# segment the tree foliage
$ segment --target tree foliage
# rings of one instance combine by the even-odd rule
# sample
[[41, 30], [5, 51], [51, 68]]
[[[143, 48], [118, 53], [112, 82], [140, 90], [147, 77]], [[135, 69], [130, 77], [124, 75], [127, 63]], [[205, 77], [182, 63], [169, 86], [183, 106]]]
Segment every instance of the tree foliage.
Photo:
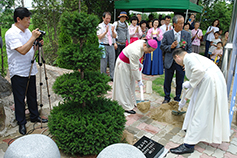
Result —
[[38, 28], [42, 30], [46, 31], [46, 36], [44, 37], [45, 43], [44, 45], [45, 59], [47, 63], [52, 64], [56, 59], [57, 55], [56, 53], [58, 49], [58, 36], [60, 32], [59, 21], [61, 14], [63, 10], [61, 5], [62, 4], [55, 0], [33, 0], [34, 4], [33, 6], [35, 9], [33, 12], [33, 16], [32, 20], [34, 25], [34, 28]]
[[[62, 67], [71, 69], [76, 70], [80, 69], [83, 71], [86, 69], [97, 70], [99, 66], [99, 64], [101, 53], [99, 48], [98, 39], [96, 35], [96, 30], [97, 32], [96, 26], [98, 26], [99, 21], [96, 15], [90, 15], [86, 13], [78, 13], [78, 11], [74, 11], [73, 13], [71, 12], [64, 12], [61, 18], [60, 25], [67, 40], [67, 45], [62, 45], [58, 53], [59, 55], [57, 63]], [[66, 41], [63, 39], [65, 39], [63, 35], [62, 34], [60, 41]]]
[[67, 0], [63, 0], [63, 3], [64, 11], [72, 12], [75, 11], [79, 11], [79, 1], [81, 1], [81, 11], [83, 12], [87, 12], [87, 6], [85, 5], [85, 1], [83, 0], [84, 1], [80, 0], [69, 0], [71, 1]]
[[54, 84], [53, 88], [55, 92], [56, 93], [60, 95], [65, 101], [69, 101], [74, 102], [74, 103], [79, 105], [83, 103], [84, 102], [92, 104], [100, 98], [98, 96], [105, 94], [109, 90], [112, 88], [107, 84], [110, 79], [109, 77], [99, 72], [93, 72], [89, 71], [85, 72], [85, 78], [81, 80], [81, 73], [77, 71], [74, 72], [69, 74], [65, 74], [57, 78], [57, 79]]
[[0, 11], [3, 11], [0, 14], [0, 22], [3, 28], [10, 28], [13, 23], [14, 23], [13, 18], [13, 10], [12, 8], [14, 4], [14, 0], [0, 0], [0, 6], [1, 10]]
[[231, 22], [231, 18], [233, 7], [233, 2], [229, 4], [225, 1], [223, 0], [200, 0], [199, 3], [199, 5], [203, 6], [203, 12], [198, 14], [197, 13], [196, 21], [199, 21], [201, 18], [201, 28], [202, 30], [206, 30], [212, 23], [215, 19], [218, 19], [220, 22], [220, 26], [218, 27], [224, 30], [222, 31], [227, 31], [229, 28]]
[[[85, 0], [85, 5], [86, 5], [88, 9], [87, 12], [88, 14], [92, 14], [92, 13], [98, 16], [98, 17], [102, 17], [103, 12], [108, 11], [106, 12], [110, 12], [113, 15], [114, 12], [114, 0], [100, 0], [102, 1], [96, 0], [98, 1], [90, 0]], [[113, 16], [111, 18], [112, 18], [112, 22], [113, 20]]]
[[[33, 23], [35, 28], [39, 28], [46, 31], [44, 50], [44, 51], [46, 55], [46, 63], [52, 64], [56, 64], [55, 59], [56, 61], [58, 48], [62, 46], [58, 45], [65, 42], [69, 42], [71, 41], [67, 39], [69, 38], [64, 39], [60, 38], [59, 40], [59, 36], [68, 37], [67, 32], [68, 28], [67, 27], [62, 29], [63, 28], [60, 29], [59, 21], [62, 14], [67, 12], [69, 14], [74, 11], [79, 11], [79, 0], [69, 0], [71, 1], [65, 0], [61, 1], [53, 0], [33, 0], [35, 9], [33, 12]], [[92, 14], [92, 13], [101, 17], [104, 11], [109, 11], [113, 14], [113, 1], [107, 0], [103, 1], [85, 0], [81, 1], [81, 10], [82, 12], [86, 12], [90, 14]], [[70, 19], [68, 19], [67, 23], [71, 23]], [[87, 23], [86, 26], [88, 26]]]

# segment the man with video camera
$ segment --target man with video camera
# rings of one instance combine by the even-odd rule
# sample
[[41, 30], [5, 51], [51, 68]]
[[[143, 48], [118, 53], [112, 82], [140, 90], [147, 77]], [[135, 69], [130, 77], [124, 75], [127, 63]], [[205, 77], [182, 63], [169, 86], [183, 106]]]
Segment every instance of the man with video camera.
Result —
[[[8, 58], [8, 64], [10, 75], [15, 106], [15, 116], [19, 126], [19, 131], [22, 135], [26, 135], [26, 130], [25, 123], [26, 125], [25, 110], [25, 97], [27, 98], [28, 110], [29, 108], [31, 122], [40, 122], [44, 123], [49, 121], [40, 117], [39, 116], [37, 103], [36, 86], [36, 76], [35, 76], [38, 71], [35, 62], [31, 59], [33, 59], [34, 53], [33, 45], [35, 41], [41, 34], [37, 28], [31, 32], [28, 28], [30, 24], [30, 18], [31, 12], [27, 8], [21, 7], [17, 7], [14, 12], [14, 20], [15, 22], [10, 29], [6, 32], [5, 37], [7, 54]], [[34, 62], [31, 73], [29, 75], [30, 71], [32, 62]], [[28, 89], [26, 90], [27, 86], [27, 82], [29, 82]], [[43, 39], [39, 42], [43, 45]]]

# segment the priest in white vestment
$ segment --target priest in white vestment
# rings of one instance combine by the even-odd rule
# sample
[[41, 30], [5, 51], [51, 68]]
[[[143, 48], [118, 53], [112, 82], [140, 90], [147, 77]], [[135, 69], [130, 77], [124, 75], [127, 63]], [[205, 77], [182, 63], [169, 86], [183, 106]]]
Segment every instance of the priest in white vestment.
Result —
[[140, 64], [139, 60], [144, 54], [145, 53], [149, 53], [153, 51], [157, 48], [157, 42], [154, 40], [147, 40], [149, 41], [141, 40], [137, 40], [123, 49], [116, 61], [116, 64], [114, 73], [113, 88], [112, 99], [118, 101], [119, 105], [121, 105], [127, 113], [134, 114], [136, 113], [133, 109], [136, 104], [135, 87], [135, 81], [137, 81], [139, 86], [143, 86], [143, 84], [141, 81], [141, 77], [139, 69], [143, 66]]
[[[170, 149], [171, 152], [177, 154], [192, 153], [194, 150], [194, 145], [202, 141], [209, 143], [213, 143], [220, 144], [223, 142], [228, 142], [230, 139], [230, 131], [228, 111], [228, 102], [226, 82], [222, 73], [220, 70], [212, 61], [205, 57], [195, 53], [188, 54], [186, 51], [180, 48], [173, 51], [173, 57], [177, 64], [184, 66], [186, 77], [190, 80], [183, 83], [183, 88], [190, 88], [185, 98], [190, 99], [189, 104], [183, 125], [182, 129], [187, 131], [184, 140], [184, 144], [183, 144], [176, 148]], [[179, 105], [182, 106], [180, 101]]]

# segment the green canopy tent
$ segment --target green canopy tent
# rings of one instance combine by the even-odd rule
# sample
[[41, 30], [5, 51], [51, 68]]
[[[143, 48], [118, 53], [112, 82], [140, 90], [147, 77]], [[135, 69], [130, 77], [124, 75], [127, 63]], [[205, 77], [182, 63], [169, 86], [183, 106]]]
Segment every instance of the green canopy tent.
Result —
[[193, 12], [201, 13], [203, 8], [202, 7], [191, 2], [189, 1], [191, 0], [115, 0], [114, 5], [115, 3], [115, 16], [116, 14], [116, 9], [128, 9], [136, 11], [145, 12], [151, 12], [166, 11], [170, 11], [183, 13], [186, 12], [186, 19], [187, 17], [188, 11]]

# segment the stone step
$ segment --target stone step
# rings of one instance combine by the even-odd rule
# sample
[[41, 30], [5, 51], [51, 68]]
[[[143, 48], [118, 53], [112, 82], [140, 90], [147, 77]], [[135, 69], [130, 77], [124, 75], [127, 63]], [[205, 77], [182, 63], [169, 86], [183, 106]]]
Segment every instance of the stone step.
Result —
[[0, 149], [0, 158], [4, 158], [4, 157], [5, 151], [4, 153], [2, 149]]

